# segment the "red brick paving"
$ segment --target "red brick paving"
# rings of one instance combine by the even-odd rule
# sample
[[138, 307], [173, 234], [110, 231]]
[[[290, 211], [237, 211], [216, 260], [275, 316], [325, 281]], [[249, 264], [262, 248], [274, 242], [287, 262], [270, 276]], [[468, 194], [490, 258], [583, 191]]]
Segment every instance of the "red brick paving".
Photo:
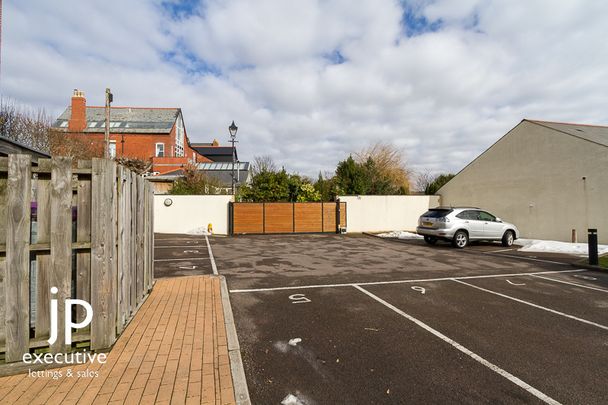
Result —
[[[221, 299], [219, 278], [211, 276], [194, 276], [158, 280], [150, 296], [108, 354], [107, 362], [102, 365], [98, 363], [53, 369], [62, 372], [63, 376], [55, 380], [50, 377], [30, 377], [27, 373], [13, 376], [0, 378], [0, 404], [132, 404], [145, 403], [168, 404], [210, 404], [214, 405], [235, 404], [235, 399], [227, 346], [227, 340]], [[100, 373], [97, 377], [65, 377], [66, 371], [71, 368], [73, 372], [87, 370]]]

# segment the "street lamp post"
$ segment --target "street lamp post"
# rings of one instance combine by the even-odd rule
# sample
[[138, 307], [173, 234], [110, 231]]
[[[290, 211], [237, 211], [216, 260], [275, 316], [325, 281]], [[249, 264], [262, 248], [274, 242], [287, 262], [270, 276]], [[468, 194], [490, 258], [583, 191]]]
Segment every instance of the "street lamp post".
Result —
[[235, 124], [234, 119], [229, 127], [228, 127], [230, 135], [230, 140], [232, 147], [232, 195], [235, 195], [236, 182], [235, 169], [235, 162], [236, 158], [235, 153], [235, 143], [237, 143], [236, 139], [236, 134], [238, 130], [238, 128]]

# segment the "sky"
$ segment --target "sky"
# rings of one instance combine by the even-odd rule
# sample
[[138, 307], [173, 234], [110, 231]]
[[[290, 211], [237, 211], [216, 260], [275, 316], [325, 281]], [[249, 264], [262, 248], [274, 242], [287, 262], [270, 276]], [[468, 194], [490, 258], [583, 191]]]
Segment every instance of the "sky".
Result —
[[524, 118], [608, 125], [608, 2], [597, 0], [302, 0], [296, 1], [274, 0], [147, 0], [4, 0], [2, 19], [2, 50], [0, 85], [2, 96], [30, 108], [43, 108], [55, 118], [69, 105], [73, 88], [84, 90], [88, 105], [103, 105], [104, 88], [111, 87], [116, 106], [181, 107], [191, 142], [229, 141], [228, 127], [233, 119], [238, 126], [239, 158], [243, 161], [267, 154], [287, 170], [314, 177], [320, 172], [334, 172], [337, 162], [376, 142], [388, 142], [403, 150], [410, 169], [415, 172], [457, 172]]

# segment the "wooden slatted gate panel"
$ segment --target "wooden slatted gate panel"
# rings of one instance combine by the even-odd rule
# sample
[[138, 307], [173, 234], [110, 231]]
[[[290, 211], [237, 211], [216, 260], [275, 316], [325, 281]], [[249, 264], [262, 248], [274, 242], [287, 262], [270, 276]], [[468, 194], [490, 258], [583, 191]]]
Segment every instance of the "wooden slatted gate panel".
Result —
[[263, 203], [256, 203], [239, 202], [230, 204], [230, 231], [231, 235], [246, 234], [278, 234], [301, 233], [337, 233], [342, 228], [346, 228], [346, 203], [326, 202], [288, 203], [281, 202]]

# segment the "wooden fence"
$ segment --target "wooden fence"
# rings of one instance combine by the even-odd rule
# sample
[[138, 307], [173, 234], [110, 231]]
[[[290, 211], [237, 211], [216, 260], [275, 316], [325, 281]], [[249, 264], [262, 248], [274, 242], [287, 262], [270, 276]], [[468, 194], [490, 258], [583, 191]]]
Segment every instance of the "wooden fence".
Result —
[[231, 235], [240, 234], [267, 234], [290, 233], [336, 233], [346, 226], [346, 203], [327, 202], [287, 203], [280, 202], [272, 203], [258, 203], [238, 202], [230, 204], [229, 215], [230, 231]]
[[[0, 362], [20, 362], [23, 354], [37, 350], [49, 350], [53, 353], [65, 352], [89, 346], [92, 351], [110, 348], [151, 290], [153, 281], [153, 195], [151, 186], [144, 178], [110, 160], [100, 159], [74, 162], [67, 158], [39, 159], [38, 166], [32, 167], [29, 155], [11, 155], [0, 159]], [[93, 319], [89, 328], [74, 333], [72, 347], [65, 347], [63, 301], [68, 298], [77, 298], [89, 302], [93, 309]], [[56, 343], [49, 348], [50, 298], [58, 299], [58, 337]], [[84, 313], [78, 306], [73, 316], [80, 322]], [[58, 287], [58, 293], [51, 297], [50, 287]]]

